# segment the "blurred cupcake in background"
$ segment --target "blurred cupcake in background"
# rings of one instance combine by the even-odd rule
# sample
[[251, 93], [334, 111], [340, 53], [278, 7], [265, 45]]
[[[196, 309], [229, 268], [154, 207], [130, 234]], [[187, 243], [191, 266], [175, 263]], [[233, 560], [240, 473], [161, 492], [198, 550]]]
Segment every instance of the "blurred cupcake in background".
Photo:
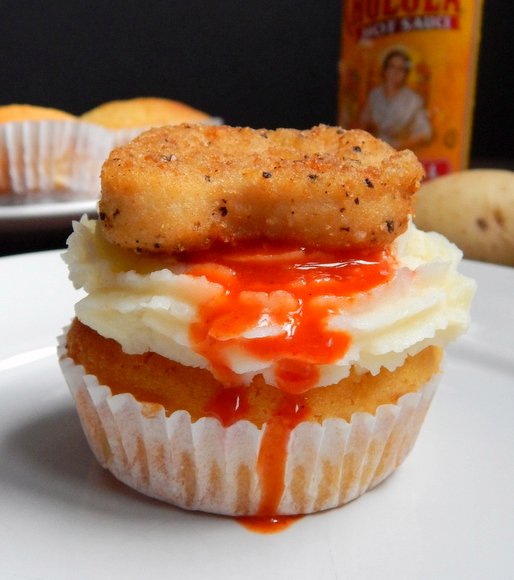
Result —
[[100, 191], [100, 174], [102, 163], [114, 147], [127, 142], [140, 133], [152, 127], [185, 123], [219, 124], [220, 120], [181, 102], [158, 97], [143, 97], [104, 103], [80, 116], [76, 116], [59, 109], [28, 104], [11, 104], [0, 107], [0, 203], [6, 205], [98, 199]]
[[126, 143], [143, 131], [152, 128], [167, 125], [177, 125], [183, 123], [220, 124], [221, 120], [179, 101], [155, 97], [140, 97], [130, 99], [109, 101], [81, 115], [81, 120], [102, 126], [114, 132], [115, 146]]
[[5, 204], [17, 204], [53, 201], [65, 201], [97, 198], [99, 194], [99, 174], [103, 160], [112, 147], [112, 138], [101, 128], [79, 122], [77, 117], [62, 110], [25, 104], [10, 104], [0, 108], [0, 196]]

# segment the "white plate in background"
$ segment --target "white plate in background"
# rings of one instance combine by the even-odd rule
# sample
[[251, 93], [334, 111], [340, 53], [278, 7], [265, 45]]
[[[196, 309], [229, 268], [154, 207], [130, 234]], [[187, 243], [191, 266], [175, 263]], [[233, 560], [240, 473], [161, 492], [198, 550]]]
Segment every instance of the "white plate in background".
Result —
[[0, 230], [2, 233], [41, 230], [47, 231], [62, 228], [69, 226], [72, 220], [78, 219], [85, 213], [92, 217], [96, 216], [98, 200], [94, 199], [89, 200], [33, 203], [10, 205], [0, 205]]
[[471, 330], [448, 350], [445, 375], [414, 450], [401, 468], [381, 485], [345, 507], [303, 518], [285, 532], [268, 536], [251, 533], [231, 519], [182, 511], [132, 492], [99, 467], [88, 448], [55, 356], [55, 337], [69, 321], [80, 293], [73, 290], [57, 251], [0, 258], [0, 579], [88, 580], [158, 578], [189, 579], [393, 579], [397, 580], [509, 578], [514, 570], [514, 269], [465, 261], [462, 270], [477, 279], [479, 287], [473, 307]]

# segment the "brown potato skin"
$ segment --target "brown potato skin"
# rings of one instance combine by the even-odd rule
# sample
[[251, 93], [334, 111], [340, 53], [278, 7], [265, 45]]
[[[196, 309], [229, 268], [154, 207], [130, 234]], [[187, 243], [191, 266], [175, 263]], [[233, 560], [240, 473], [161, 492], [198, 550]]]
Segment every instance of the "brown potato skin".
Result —
[[138, 251], [169, 252], [204, 249], [220, 242], [236, 243], [240, 241], [260, 239], [301, 244], [303, 246], [333, 248], [385, 246], [406, 229], [415, 193], [423, 176], [423, 170], [412, 151], [399, 152], [365, 132], [321, 125], [308, 130], [283, 129], [271, 130], [238, 127], [183, 125], [153, 129], [144, 133], [127, 145], [113, 150], [102, 170], [102, 195], [99, 208], [103, 234], [109, 242]]
[[473, 169], [458, 172], [432, 180], [423, 185], [417, 196], [415, 207], [415, 223], [421, 229], [427, 231], [438, 231], [463, 250], [464, 258], [514, 266], [514, 171], [499, 169]]

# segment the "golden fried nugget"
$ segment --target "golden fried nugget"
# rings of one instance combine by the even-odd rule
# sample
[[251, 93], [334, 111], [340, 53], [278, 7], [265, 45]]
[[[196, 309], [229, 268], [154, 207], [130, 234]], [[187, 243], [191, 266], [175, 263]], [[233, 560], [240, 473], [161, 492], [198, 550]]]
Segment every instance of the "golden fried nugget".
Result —
[[[194, 421], [205, 416], [209, 403], [224, 387], [208, 370], [184, 366], [154, 353], [131, 355], [124, 353], [116, 341], [105, 338], [75, 319], [67, 335], [67, 349], [76, 364], [82, 364], [87, 372], [96, 376], [102, 384], [108, 384], [114, 394], [130, 392], [138, 401], [162, 405], [168, 415], [177, 410], [187, 410]], [[352, 373], [349, 377], [334, 385], [311, 389], [303, 395], [311, 413], [312, 420], [321, 423], [328, 418], [341, 418], [349, 421], [354, 412], [375, 413], [378, 406], [385, 404], [396, 404], [400, 397], [409, 392], [415, 392], [439, 371], [443, 350], [434, 346], [426, 348], [415, 356], [409, 356], [403, 365], [392, 372], [384, 368], [377, 375]], [[286, 396], [282, 390], [266, 384], [261, 376], [256, 376], [247, 390], [249, 407], [246, 419], [260, 427], [271, 418]]]
[[81, 120], [101, 125], [110, 129], [123, 129], [153, 127], [171, 124], [203, 122], [210, 118], [207, 114], [181, 102], [162, 98], [150, 97], [142, 97], [132, 99], [112, 101], [101, 105], [83, 114]]
[[9, 104], [11, 105], [0, 106], [0, 123], [27, 121], [54, 120], [76, 120], [76, 116], [61, 110], [52, 108], [23, 104]]
[[423, 176], [423, 169], [411, 151], [398, 152], [385, 143], [360, 130], [346, 131], [337, 127], [319, 126], [303, 131], [291, 129], [263, 130], [224, 126], [183, 125], [149, 130], [125, 146], [112, 151], [102, 170], [102, 195], [100, 207], [103, 235], [112, 243], [137, 250], [169, 252], [207, 248], [218, 242], [231, 242], [258, 239], [299, 243], [303, 246], [333, 248], [382, 246], [392, 241], [406, 229], [412, 206], [412, 198]]

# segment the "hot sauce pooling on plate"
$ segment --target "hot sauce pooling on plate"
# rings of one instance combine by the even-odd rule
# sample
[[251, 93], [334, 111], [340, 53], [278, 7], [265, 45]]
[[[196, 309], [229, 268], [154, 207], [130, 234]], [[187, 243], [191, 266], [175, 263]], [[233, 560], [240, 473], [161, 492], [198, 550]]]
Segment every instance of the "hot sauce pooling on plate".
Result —
[[[288, 442], [292, 430], [301, 422], [309, 419], [310, 411], [302, 394], [315, 386], [318, 378], [317, 365], [334, 363], [343, 357], [350, 345], [351, 337], [344, 332], [327, 328], [327, 317], [341, 308], [341, 300], [372, 289], [388, 281], [393, 275], [395, 262], [387, 249], [331, 250], [306, 249], [273, 244], [254, 244], [195, 253], [187, 259], [189, 275], [202, 276], [222, 286], [224, 291], [218, 299], [207, 303], [201, 308], [199, 321], [193, 324], [190, 332], [196, 351], [207, 358], [215, 375], [227, 386], [207, 405], [206, 414], [217, 417], [225, 427], [246, 418], [248, 404], [245, 387], [238, 376], [228, 367], [227, 358], [229, 349], [236, 347], [261, 360], [273, 362], [277, 386], [283, 393], [281, 402], [265, 425], [257, 465], [262, 488], [257, 517], [237, 518], [246, 528], [263, 533], [273, 533], [291, 525], [298, 517], [276, 516], [283, 492]], [[271, 325], [279, 327], [281, 332], [257, 338], [244, 337], [244, 333], [254, 328], [264, 328]]]
[[261, 516], [237, 517], [236, 519], [243, 527], [255, 533], [266, 534], [270, 534], [282, 532], [286, 530], [304, 516], [301, 515], [294, 515], [290, 516], [281, 516], [259, 517]]

